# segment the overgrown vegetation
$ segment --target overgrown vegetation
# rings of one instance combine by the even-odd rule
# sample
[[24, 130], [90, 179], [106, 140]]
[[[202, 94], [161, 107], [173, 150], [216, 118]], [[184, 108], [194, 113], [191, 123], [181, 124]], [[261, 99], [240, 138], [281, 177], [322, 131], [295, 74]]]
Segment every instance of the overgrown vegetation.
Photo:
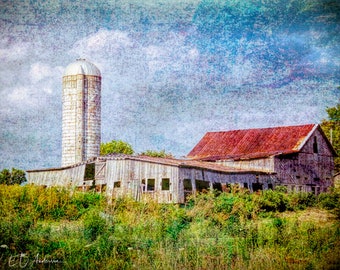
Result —
[[0, 185], [0, 235], [1, 267], [6, 269], [10, 267], [19, 268], [23, 266], [28, 269], [44, 268], [59, 269], [339, 269], [340, 265], [340, 195], [338, 191], [322, 194], [317, 197], [310, 193], [289, 194], [279, 191], [270, 190], [252, 194], [245, 190], [233, 190], [229, 193], [211, 192], [191, 197], [186, 205], [160, 204], [153, 202], [137, 202], [127, 198], [108, 200], [103, 195], [91, 192], [85, 193], [55, 187], [47, 188], [34, 186]]
[[172, 154], [170, 153], [165, 152], [165, 150], [158, 151], [152, 150], [147, 150], [139, 154], [142, 156], [158, 157], [163, 158], [174, 158]]
[[[323, 120], [321, 124], [321, 126], [325, 134], [328, 138], [329, 140], [332, 144], [338, 156], [334, 159], [335, 170], [336, 172], [340, 172], [340, 99], [338, 103], [335, 107], [330, 107], [326, 109], [327, 115], [328, 113], [328, 118]], [[340, 87], [337, 88], [338, 92], [340, 92]]]

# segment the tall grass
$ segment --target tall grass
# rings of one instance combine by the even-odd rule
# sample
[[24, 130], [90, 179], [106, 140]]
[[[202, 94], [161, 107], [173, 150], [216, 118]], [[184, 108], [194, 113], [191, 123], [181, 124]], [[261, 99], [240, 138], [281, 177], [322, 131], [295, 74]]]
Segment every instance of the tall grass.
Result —
[[338, 269], [340, 265], [340, 253], [339, 200], [339, 192], [334, 192], [316, 197], [310, 194], [288, 194], [276, 191], [265, 191], [260, 194], [250, 194], [246, 191], [239, 190], [228, 193], [206, 193], [191, 197], [186, 205], [160, 204], [153, 202], [136, 202], [129, 198], [109, 200], [102, 195], [93, 192], [83, 193], [60, 188], [45, 188], [33, 186], [4, 186], [0, 187], [0, 246], [1, 258], [0, 265], [3, 269], [24, 267], [28, 269], [44, 268], [61, 269]]

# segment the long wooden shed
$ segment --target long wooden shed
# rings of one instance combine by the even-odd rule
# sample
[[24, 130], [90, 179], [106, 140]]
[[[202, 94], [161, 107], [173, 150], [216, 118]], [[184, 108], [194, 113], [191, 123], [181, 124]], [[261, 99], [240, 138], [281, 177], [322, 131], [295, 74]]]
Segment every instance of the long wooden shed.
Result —
[[149, 198], [153, 199], [161, 203], [183, 203], [188, 195], [205, 190], [214, 189], [223, 190], [229, 185], [237, 185], [241, 187], [245, 187], [251, 190], [256, 190], [260, 187], [269, 188], [273, 187], [277, 181], [275, 174], [256, 170], [248, 170], [228, 167], [223, 165], [206, 162], [189, 160], [126, 155], [112, 155], [108, 156], [98, 157], [76, 165], [59, 168], [27, 171], [28, 178], [28, 182], [34, 184], [50, 186], [69, 186], [87, 190], [92, 187], [100, 191], [105, 191], [108, 196], [117, 197], [128, 195], [137, 200], [145, 200]]

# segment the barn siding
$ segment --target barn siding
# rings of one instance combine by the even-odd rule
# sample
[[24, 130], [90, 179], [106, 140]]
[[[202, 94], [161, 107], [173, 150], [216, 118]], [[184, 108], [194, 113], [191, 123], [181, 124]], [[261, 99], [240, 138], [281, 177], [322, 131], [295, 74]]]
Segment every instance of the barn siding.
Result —
[[275, 171], [274, 158], [272, 155], [271, 157], [243, 160], [231, 160], [233, 159], [228, 160], [224, 160], [216, 161], [217, 164], [219, 164], [232, 168], [248, 170], [257, 170], [267, 172], [273, 172]]
[[77, 186], [82, 185], [84, 179], [85, 167], [85, 163], [77, 166], [64, 168], [47, 170], [33, 171], [28, 171], [27, 174], [28, 183], [31, 184], [50, 186]]
[[[107, 194], [110, 196], [117, 197], [127, 194], [138, 200], [146, 200], [150, 198], [154, 199], [159, 202], [178, 202], [179, 195], [178, 178], [178, 167], [167, 165], [128, 159], [123, 159], [119, 160], [107, 160], [106, 171]], [[169, 190], [162, 190], [162, 179], [169, 179], [170, 183]], [[149, 190], [145, 187], [150, 179], [154, 179], [154, 191]], [[120, 186], [115, 186], [114, 182], [120, 182]]]
[[[288, 155], [284, 155], [275, 157], [275, 170], [282, 184], [287, 186], [289, 191], [302, 191], [320, 193], [318, 192], [326, 191], [333, 183], [332, 178], [334, 167], [333, 155], [323, 136], [318, 129], [316, 129], [299, 153]], [[317, 153], [314, 153], [314, 139], [317, 143]]]

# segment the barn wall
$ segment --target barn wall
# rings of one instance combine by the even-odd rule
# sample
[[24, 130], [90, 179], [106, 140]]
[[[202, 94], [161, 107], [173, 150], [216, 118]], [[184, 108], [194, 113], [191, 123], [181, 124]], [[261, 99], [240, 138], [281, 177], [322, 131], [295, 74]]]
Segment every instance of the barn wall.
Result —
[[274, 161], [274, 157], [267, 157], [265, 158], [256, 159], [244, 160], [235, 160], [237, 161], [231, 160], [226, 160], [216, 161], [216, 163], [221, 164], [228, 167], [240, 169], [249, 170], [260, 170], [266, 172], [274, 172], [275, 170]]
[[326, 191], [329, 187], [333, 185], [333, 181], [332, 177], [334, 168], [334, 162], [332, 153], [327, 144], [324, 138], [320, 132], [316, 130], [305, 144], [299, 153], [283, 156], [279, 156], [275, 158], [275, 169], [282, 184], [286, 185], [289, 191], [302, 191], [320, 193], [318, 192]]
[[33, 171], [27, 171], [27, 179], [29, 184], [41, 185], [50, 186], [78, 186], [82, 184], [84, 177], [85, 168], [85, 164], [81, 164], [81, 165], [69, 168], [62, 168], [57, 170], [53, 169], [49, 170]]
[[[209, 182], [209, 188], [212, 189], [215, 183], [219, 183], [224, 185], [229, 184], [236, 184], [242, 187], [248, 188], [253, 192], [253, 183], [257, 183], [261, 185], [262, 189], [267, 189], [270, 187], [274, 187], [276, 183], [276, 178], [271, 174], [265, 174], [243, 173], [226, 173], [207, 170], [194, 168], [180, 168], [179, 179], [179, 193], [180, 197], [179, 200], [182, 204], [185, 200], [185, 197], [191, 193], [195, 193], [197, 191], [196, 180]], [[184, 182], [190, 180], [192, 190], [185, 189]]]
[[[131, 196], [137, 200], [146, 200], [150, 198], [154, 199], [159, 202], [178, 202], [178, 168], [179, 167], [135, 160], [125, 159], [120, 160], [106, 160], [106, 174], [107, 192], [109, 196], [118, 197], [126, 194]], [[169, 190], [162, 190], [162, 180], [167, 182], [169, 178]]]

